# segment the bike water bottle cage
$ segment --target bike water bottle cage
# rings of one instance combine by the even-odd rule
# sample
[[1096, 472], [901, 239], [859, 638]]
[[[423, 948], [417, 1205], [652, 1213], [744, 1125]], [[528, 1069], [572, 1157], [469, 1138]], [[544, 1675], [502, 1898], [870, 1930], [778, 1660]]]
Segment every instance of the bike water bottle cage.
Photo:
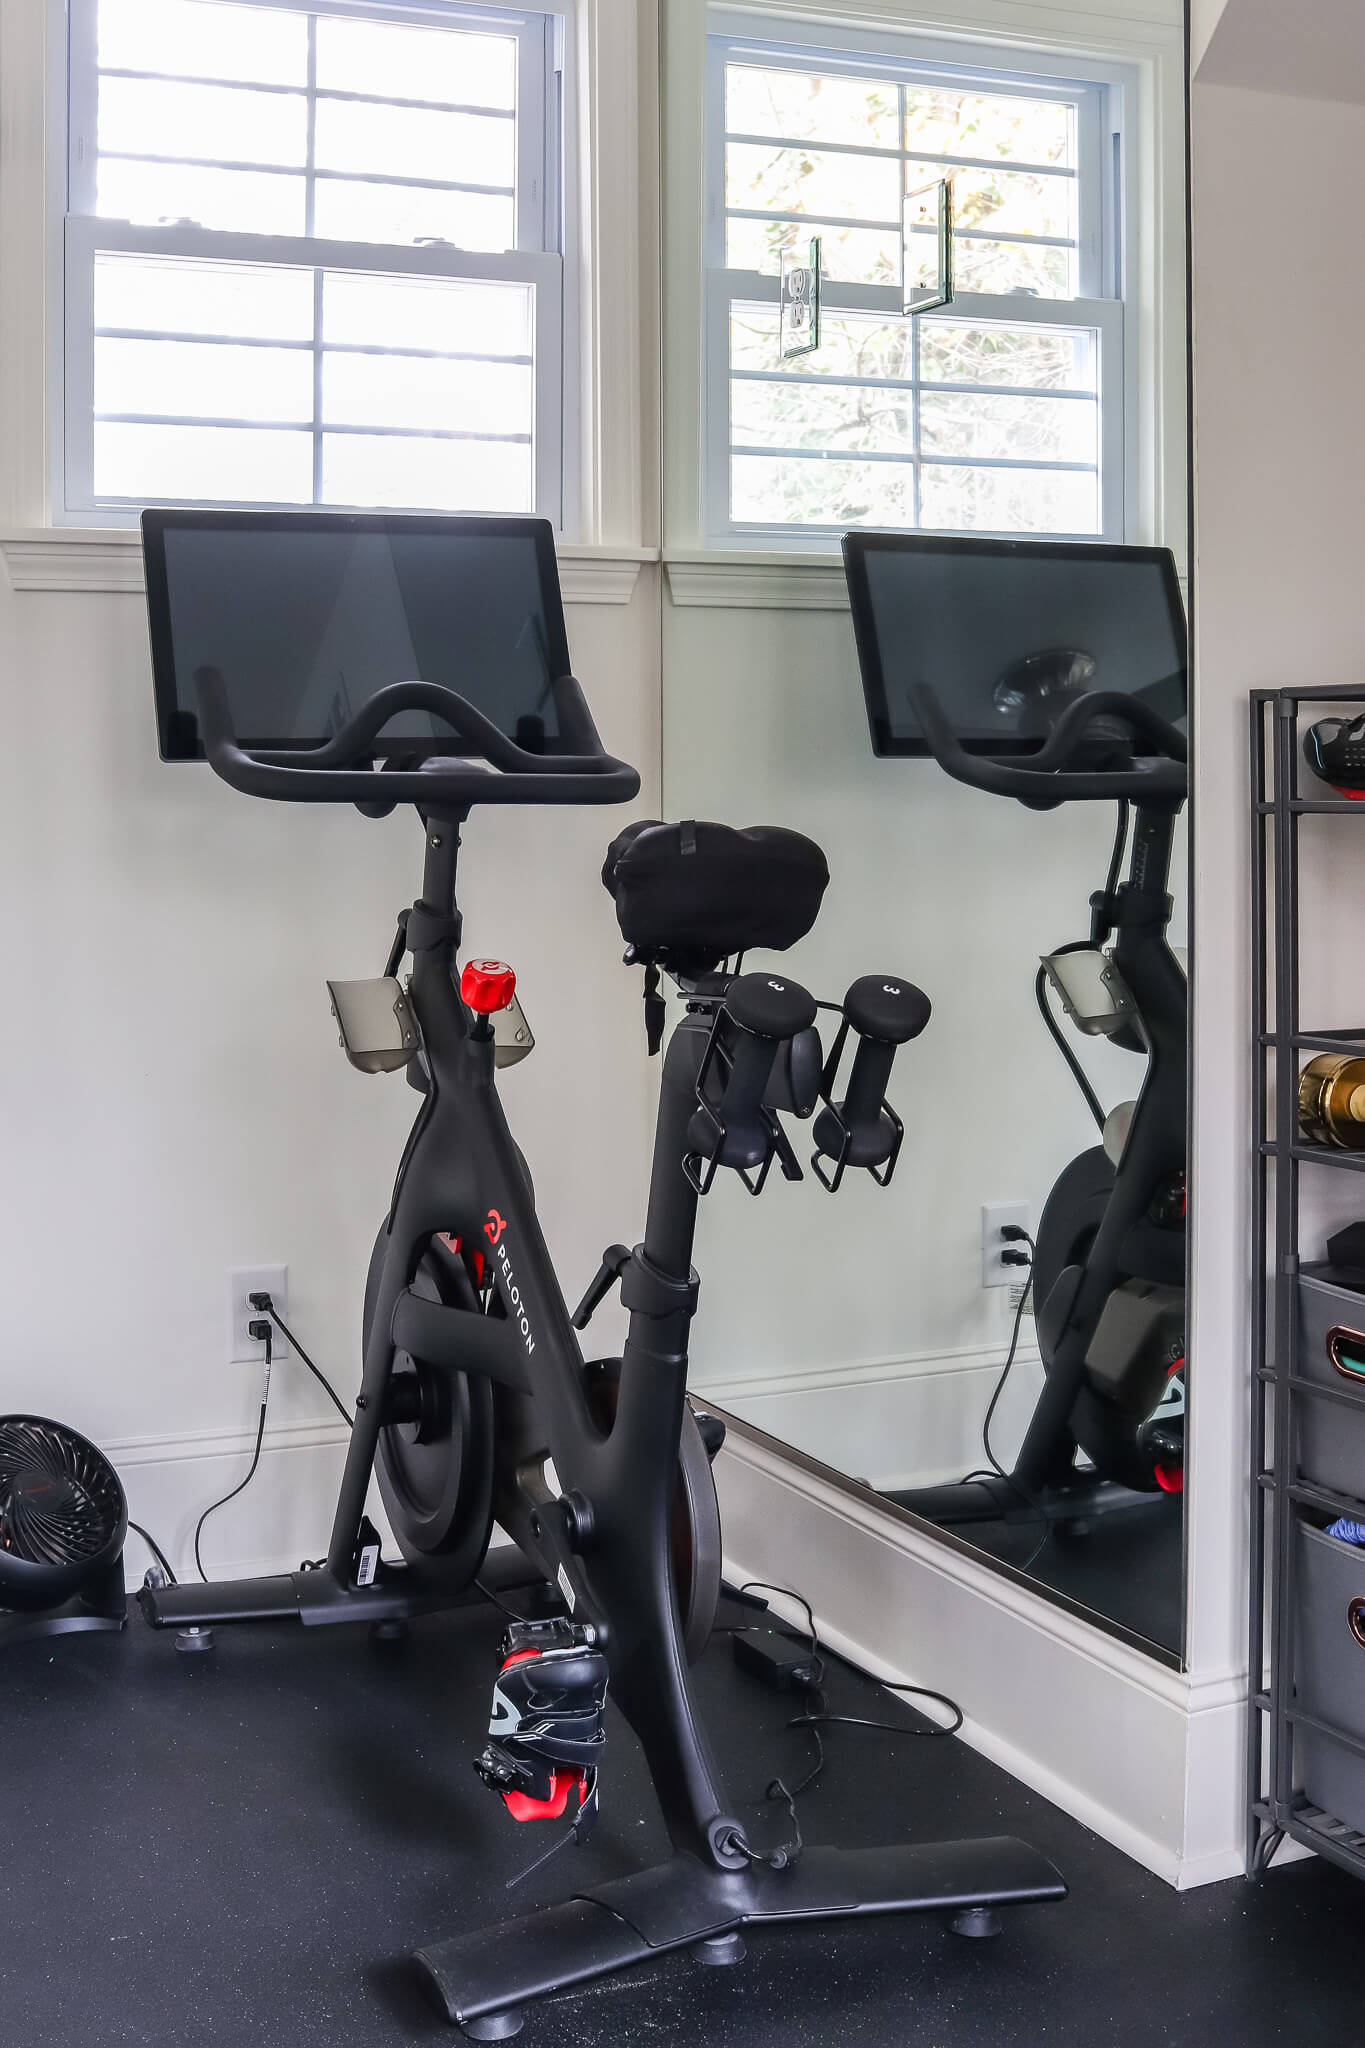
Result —
[[[1016, 797], [1030, 807], [1050, 808], [1062, 802], [1127, 798], [1150, 809], [1179, 810], [1188, 794], [1188, 744], [1185, 735], [1136, 697], [1125, 693], [1098, 691], [1076, 697], [1060, 717], [1041, 749], [1023, 757], [973, 753], [963, 746], [936, 692], [927, 682], [912, 685], [909, 694], [929, 747], [940, 766], [956, 780], [991, 793]], [[1142, 755], [1116, 742], [1121, 727], [1153, 751]]]
[[1352, 800], [1365, 800], [1365, 713], [1352, 719], [1330, 718], [1316, 722], [1304, 735], [1303, 750], [1305, 761], [1315, 776]]

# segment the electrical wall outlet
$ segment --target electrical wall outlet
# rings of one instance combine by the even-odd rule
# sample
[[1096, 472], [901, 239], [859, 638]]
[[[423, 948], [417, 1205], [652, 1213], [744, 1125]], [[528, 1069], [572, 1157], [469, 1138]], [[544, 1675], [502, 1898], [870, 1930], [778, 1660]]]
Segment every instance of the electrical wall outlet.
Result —
[[[264, 1344], [248, 1334], [248, 1325], [259, 1313], [250, 1306], [249, 1297], [252, 1292], [268, 1292], [278, 1315], [288, 1321], [287, 1267], [281, 1267], [232, 1269], [229, 1273], [230, 1311], [230, 1344], [229, 1357], [231, 1362], [260, 1362], [264, 1356]], [[272, 1325], [272, 1357], [277, 1361], [288, 1355], [289, 1348], [278, 1328]]]
[[1007, 1249], [1027, 1252], [1027, 1247], [1021, 1240], [1011, 1241], [1002, 1237], [1001, 1232], [1005, 1225], [1017, 1226], [1025, 1230], [1031, 1229], [1029, 1206], [1023, 1202], [982, 1206], [982, 1285], [987, 1288], [1010, 1286], [1027, 1277], [1027, 1267], [1004, 1263], [1002, 1255]]

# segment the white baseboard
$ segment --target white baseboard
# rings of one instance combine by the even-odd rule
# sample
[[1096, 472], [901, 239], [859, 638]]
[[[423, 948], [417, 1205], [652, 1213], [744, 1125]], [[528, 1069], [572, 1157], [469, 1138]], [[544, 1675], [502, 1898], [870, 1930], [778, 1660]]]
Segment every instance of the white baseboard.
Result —
[[[348, 1434], [341, 1422], [285, 1424], [267, 1431], [259, 1470], [247, 1491], [210, 1517], [201, 1543], [205, 1567], [213, 1580], [293, 1571], [302, 1561], [325, 1555]], [[203, 1509], [230, 1490], [247, 1471], [256, 1432], [231, 1429], [186, 1434], [145, 1436], [105, 1442], [103, 1447], [122, 1479], [132, 1519], [143, 1524], [165, 1553], [179, 1577], [195, 1578], [192, 1535]], [[138, 1585], [151, 1558], [138, 1534], [130, 1532], [125, 1553], [125, 1576], [130, 1587]], [[388, 1534], [376, 1496], [368, 1509], [386, 1539]]]

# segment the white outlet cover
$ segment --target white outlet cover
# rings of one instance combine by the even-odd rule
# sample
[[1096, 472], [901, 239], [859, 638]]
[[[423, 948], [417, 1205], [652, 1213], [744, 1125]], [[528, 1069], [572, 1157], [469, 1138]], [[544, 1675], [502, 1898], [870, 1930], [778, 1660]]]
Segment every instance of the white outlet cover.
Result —
[[[264, 1344], [249, 1335], [247, 1326], [257, 1315], [248, 1302], [252, 1292], [268, 1292], [279, 1316], [288, 1321], [288, 1270], [286, 1266], [278, 1266], [231, 1269], [229, 1273], [229, 1361], [235, 1363], [262, 1362], [264, 1357]], [[289, 1347], [277, 1326], [272, 1332], [272, 1357], [277, 1361], [289, 1354]]]

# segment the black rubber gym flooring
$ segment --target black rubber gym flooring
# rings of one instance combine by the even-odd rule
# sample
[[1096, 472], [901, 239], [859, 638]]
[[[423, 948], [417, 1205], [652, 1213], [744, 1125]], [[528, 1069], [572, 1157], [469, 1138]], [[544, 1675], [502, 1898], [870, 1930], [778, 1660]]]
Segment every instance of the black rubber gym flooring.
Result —
[[[486, 1923], [566, 1894], [577, 1866], [617, 1874], [665, 1849], [633, 1742], [617, 1721], [606, 1767], [606, 1816], [587, 1850], [568, 1850], [509, 1902], [503, 1882], [550, 1840], [542, 1828], [517, 1829], [469, 1768], [485, 1720], [500, 1622], [483, 1610], [421, 1622], [404, 1645], [373, 1646], [362, 1633], [272, 1626], [222, 1631], [212, 1656], [189, 1660], [134, 1618], [123, 1636], [69, 1638], [7, 1649], [0, 1664], [0, 2039], [6, 2048], [224, 2048], [370, 2048], [461, 2039], [426, 2007], [404, 1959], [422, 1941]], [[1301, 1862], [1254, 1888], [1239, 1880], [1181, 1897], [960, 1744], [831, 1728], [826, 1775], [801, 1803], [807, 1838], [844, 1844], [1014, 1830], [1052, 1855], [1074, 1887], [1066, 1903], [1016, 1912], [996, 1941], [964, 1941], [931, 1919], [837, 1924], [754, 1936], [742, 1966], [715, 1970], [678, 1956], [533, 2009], [522, 2039], [531, 2048], [706, 2042], [718, 2048], [1097, 2048], [1097, 2044], [1343, 2047], [1361, 2042], [1360, 1931], [1365, 1892], [1329, 1865]], [[699, 1672], [699, 1691], [737, 1810], [749, 1821], [774, 1770], [799, 1771], [809, 1739], [783, 1728], [790, 1703], [735, 1669], [727, 1639], [718, 1635]], [[914, 1718], [831, 1660], [836, 1706]]]

